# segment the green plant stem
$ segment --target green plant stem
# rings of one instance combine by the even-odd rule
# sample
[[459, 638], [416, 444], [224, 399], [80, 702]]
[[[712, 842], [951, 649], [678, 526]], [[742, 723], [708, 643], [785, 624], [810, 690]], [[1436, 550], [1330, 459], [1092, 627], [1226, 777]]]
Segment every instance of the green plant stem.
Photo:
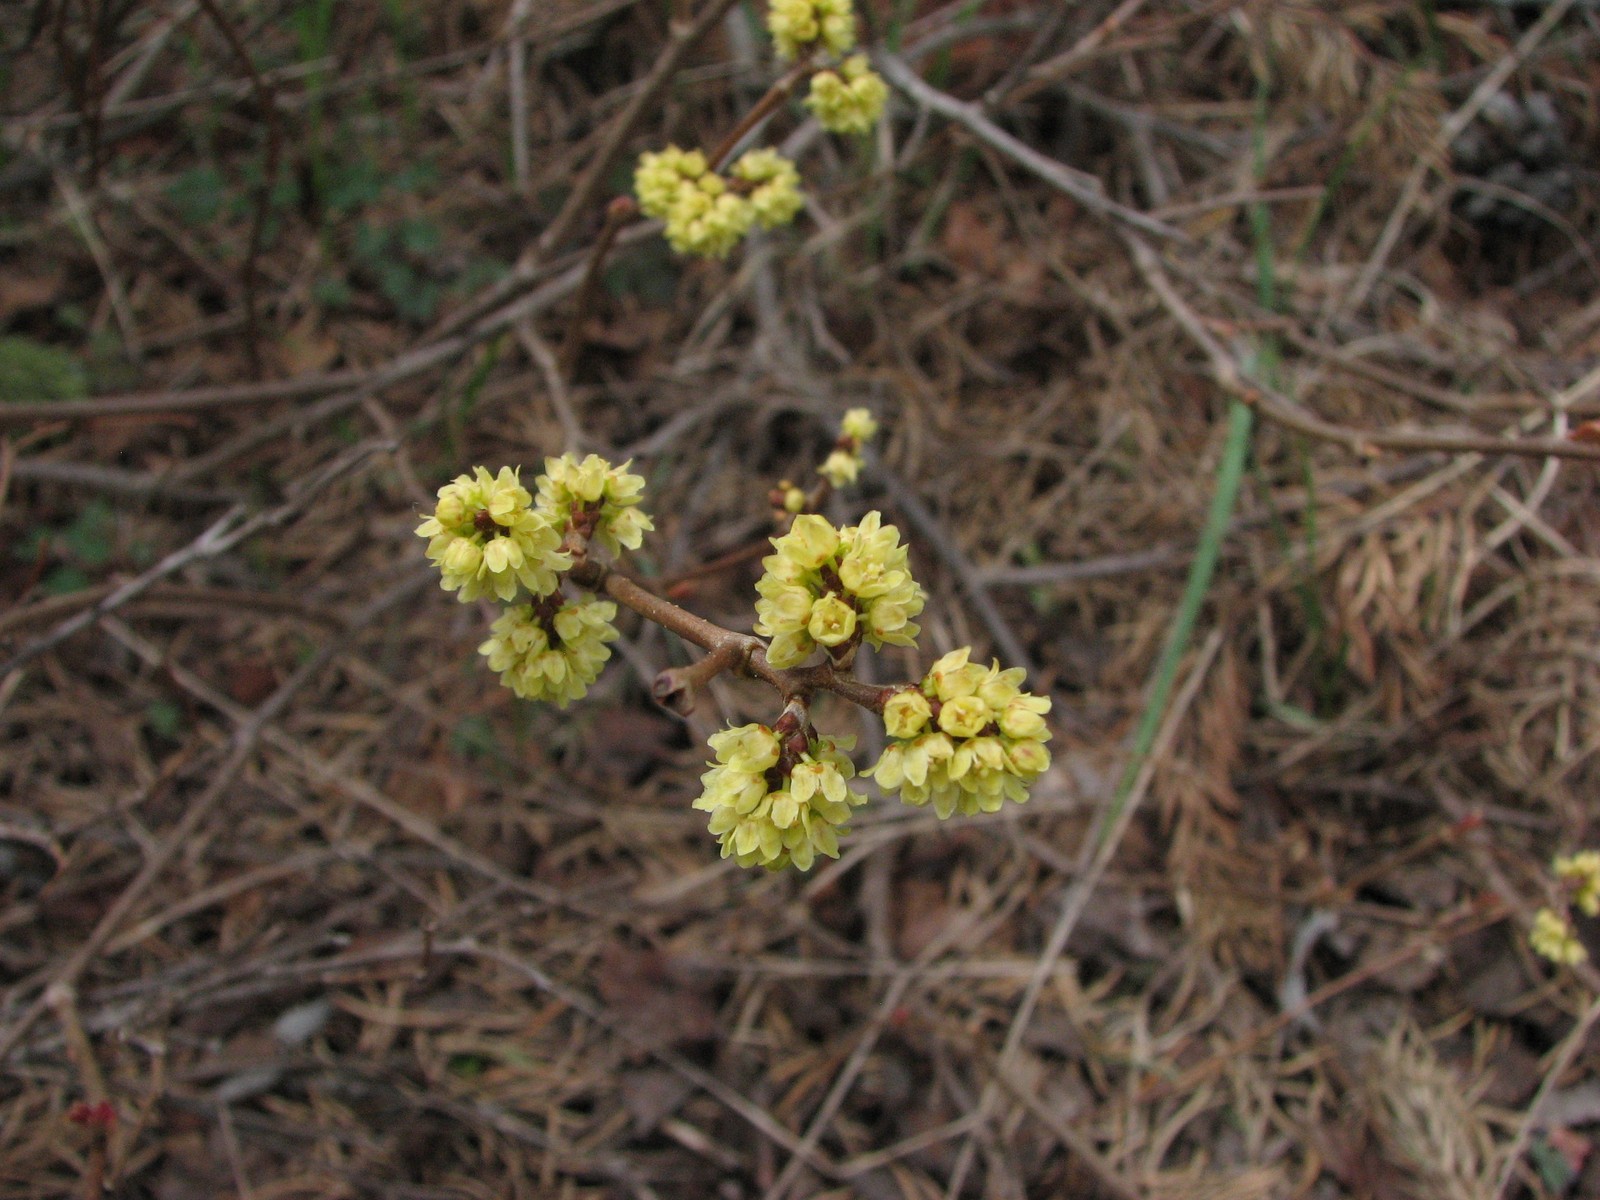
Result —
[[1230, 401], [1226, 439], [1216, 475], [1213, 496], [1180, 603], [1152, 677], [1148, 699], [1134, 738], [1131, 755], [1099, 834], [1100, 838], [1112, 827], [1126, 800], [1160, 727], [1183, 654], [1187, 648], [1212, 579], [1248, 459], [1254, 413], [1239, 397]]

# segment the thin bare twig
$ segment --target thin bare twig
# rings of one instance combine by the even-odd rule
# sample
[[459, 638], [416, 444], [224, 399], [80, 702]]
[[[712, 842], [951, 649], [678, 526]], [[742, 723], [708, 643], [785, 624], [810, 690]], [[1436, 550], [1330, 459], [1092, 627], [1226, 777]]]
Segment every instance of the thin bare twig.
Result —
[[0, 664], [0, 679], [145, 592], [150, 586], [190, 564], [225, 553], [240, 542], [268, 528], [280, 526], [302, 510], [325, 489], [375, 453], [394, 450], [388, 441], [372, 440], [352, 448], [301, 483], [286, 502], [245, 519], [243, 506], [234, 506], [186, 546], [170, 554], [86, 610], [66, 620], [49, 633], [30, 642]]
[[1567, 14], [1573, 6], [1573, 0], [1554, 0], [1522, 36], [1514, 47], [1479, 84], [1468, 99], [1445, 120], [1426, 149], [1419, 154], [1372, 252], [1351, 288], [1339, 300], [1337, 314], [1352, 313], [1365, 302], [1394, 249], [1409, 217], [1416, 205], [1428, 176], [1443, 163], [1449, 146], [1460, 136], [1527, 57]]
[[[1183, 687], [1173, 699], [1161, 727], [1120, 810], [1101, 829], [1098, 838], [1086, 839], [1082, 848], [1089, 857], [1084, 872], [1067, 897], [1035, 966], [1009, 1027], [994, 1074], [985, 1085], [978, 1105], [981, 1112], [992, 1113], [1002, 1081], [1008, 1077], [1041, 995], [1081, 916], [1121, 843], [1167, 751], [1199, 691], [1222, 644], [1224, 630], [1215, 628], [1201, 647]], [[945, 1194], [953, 1200], [959, 1193], [975, 1144], [970, 1135], [964, 1144]]]
[[65, 171], [57, 170], [53, 175], [66, 203], [69, 215], [90, 253], [101, 275], [115, 320], [121, 332], [128, 359], [137, 362], [143, 357], [143, 346], [126, 291], [117, 273], [109, 249], [100, 233], [85, 197]]
[[784, 700], [807, 699], [817, 691], [828, 691], [878, 714], [894, 688], [869, 685], [837, 671], [828, 660], [811, 667], [775, 668], [765, 659], [765, 643], [759, 638], [723, 628], [651, 592], [620, 571], [586, 559], [575, 563], [570, 572], [572, 580], [583, 588], [604, 594], [689, 642], [711, 652], [719, 662], [726, 661], [730, 669], [762, 680], [776, 689]]
[[1356, 454], [1368, 455], [1380, 449], [1514, 455], [1526, 457], [1600, 461], [1600, 445], [1558, 438], [1508, 438], [1485, 434], [1412, 431], [1365, 431], [1337, 425], [1310, 414], [1281, 392], [1252, 377], [1207, 329], [1203, 320], [1177, 292], [1148, 243], [1127, 232], [1123, 236], [1142, 275], [1173, 318], [1207, 355], [1213, 377], [1219, 385], [1251, 405], [1264, 417], [1308, 436], [1340, 444]]
[[631, 1021], [614, 1018], [596, 1000], [552, 977], [533, 964], [509, 952], [466, 939], [435, 947], [437, 953], [467, 956], [497, 962], [547, 994], [552, 995], [611, 1032], [615, 1036], [653, 1056], [718, 1101], [766, 1137], [781, 1146], [830, 1179], [841, 1179], [840, 1167], [796, 1136], [756, 1103], [674, 1051], [661, 1046]]
[[1187, 233], [1108, 198], [1098, 177], [1047, 157], [994, 124], [976, 105], [961, 101], [923, 81], [902, 57], [885, 53], [876, 60], [885, 77], [921, 105], [953, 121], [1096, 214], [1158, 237], [1182, 243], [1193, 241]]
[[1034, 674], [1031, 657], [987, 591], [983, 575], [944, 531], [940, 523], [926, 506], [895, 474], [874, 461], [871, 470], [886, 486], [892, 500], [951, 570], [958, 584], [989, 633], [1001, 655], [1010, 665], [1026, 667], [1030, 675]]
[[778, 80], [767, 91], [706, 156], [708, 169], [718, 171], [745, 137], [773, 112], [811, 71], [811, 54], [809, 50], [800, 56], [799, 60]]
[[613, 199], [606, 207], [604, 224], [591, 250], [583, 280], [576, 299], [559, 356], [560, 376], [565, 379], [571, 378], [583, 346], [584, 330], [596, 300], [604, 265], [624, 224], [638, 213], [638, 206], [632, 197], [623, 196]]
[[1600, 1016], [1600, 995], [1597, 995], [1555, 1052], [1535, 1094], [1529, 1102], [1510, 1145], [1506, 1147], [1499, 1176], [1490, 1197], [1508, 1197], [1516, 1170], [1542, 1116], [1542, 1110], [1552, 1093], [1584, 1047]]
[[[243, 722], [233, 731], [228, 753], [205, 789], [195, 797], [173, 829], [148, 854], [138, 874], [127, 885], [65, 962], [53, 971], [48, 984], [0, 1035], [0, 1063], [4, 1061], [48, 1007], [57, 989], [74, 986], [85, 969], [118, 930], [124, 920], [177, 855], [191, 845], [194, 836], [228, 790], [255, 750], [266, 727], [282, 713], [292, 699], [345, 645], [343, 638], [331, 638]], [[383, 595], [352, 619], [369, 618], [395, 602], [394, 595]]]
[[672, 25], [666, 45], [625, 109], [614, 119], [601, 144], [554, 219], [518, 261], [510, 274], [491, 289], [476, 303], [455, 314], [431, 334], [432, 338], [444, 337], [472, 323], [531, 284], [541, 263], [570, 238], [581, 219], [593, 210], [605, 180], [625, 144], [671, 82], [688, 52], [721, 21], [737, 0], [712, 0], [691, 23]]
[[201, 7], [221, 33], [248, 76], [255, 102], [267, 129], [267, 144], [262, 176], [255, 189], [251, 226], [243, 272], [243, 290], [246, 308], [246, 347], [252, 372], [258, 379], [262, 372], [259, 284], [260, 278], [259, 264], [273, 192], [276, 186], [282, 146], [282, 130], [271, 84], [258, 71], [235, 26], [214, 0], [198, 0]]

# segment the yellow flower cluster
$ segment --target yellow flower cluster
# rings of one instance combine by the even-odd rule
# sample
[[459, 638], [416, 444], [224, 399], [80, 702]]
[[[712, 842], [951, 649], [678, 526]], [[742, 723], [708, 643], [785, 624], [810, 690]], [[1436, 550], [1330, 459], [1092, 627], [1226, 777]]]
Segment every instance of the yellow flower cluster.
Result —
[[557, 573], [572, 566], [570, 557], [560, 551], [564, 528], [546, 512], [533, 509], [531, 495], [519, 482], [519, 471], [503, 466], [495, 477], [479, 465], [472, 475], [462, 475], [438, 490], [435, 510], [414, 532], [429, 539], [427, 555], [441, 571], [443, 589], [456, 592], [463, 603], [488, 595], [507, 602], [516, 596], [519, 585], [535, 595], [548, 595], [557, 587]]
[[749, 232], [754, 217], [745, 198], [729, 190], [726, 180], [708, 168], [704, 155], [698, 150], [685, 151], [670, 145], [664, 152], [643, 154], [635, 174], [635, 191], [644, 215], [665, 221], [665, 235], [676, 252], [722, 258]]
[[805, 103], [826, 131], [841, 134], [863, 134], [869, 132], [881, 117], [889, 92], [886, 83], [870, 66], [864, 55], [853, 55], [842, 62], [837, 70], [821, 70], [811, 78], [809, 95]]
[[613, 624], [617, 606], [607, 600], [583, 602], [565, 601], [551, 616], [541, 612], [539, 606], [520, 606], [503, 614], [491, 627], [491, 636], [479, 646], [479, 653], [487, 657], [490, 669], [500, 673], [502, 683], [523, 699], [551, 701], [563, 708], [571, 701], [582, 698], [611, 655], [607, 644], [619, 635]]
[[803, 198], [799, 190], [799, 175], [794, 163], [772, 149], [752, 149], [743, 155], [731, 170], [733, 175], [752, 187], [747, 199], [755, 222], [766, 230], [790, 223], [803, 206]]
[[721, 843], [723, 858], [732, 856], [741, 867], [760, 865], [775, 871], [791, 864], [802, 871], [809, 870], [818, 854], [837, 858], [839, 834], [845, 833], [851, 809], [866, 802], [866, 795], [849, 790], [846, 782], [855, 776], [854, 766], [842, 751], [851, 745], [848, 739], [810, 741], [807, 750], [785, 770], [779, 736], [766, 725], [750, 724], [716, 733], [708, 742], [716, 758], [702, 778], [705, 790], [693, 807], [711, 813], [708, 829]]
[[619, 555], [622, 548], [639, 549], [644, 533], [655, 529], [652, 521], [638, 506], [645, 483], [643, 477], [626, 471], [632, 460], [616, 468], [598, 455], [588, 455], [581, 462], [571, 453], [545, 460], [545, 473], [537, 478], [539, 508], [560, 524], [568, 522], [614, 555]]
[[884, 721], [891, 741], [876, 765], [864, 772], [887, 791], [898, 791], [904, 803], [919, 806], [932, 802], [941, 820], [960, 810], [964, 815], [997, 811], [1006, 798], [1025, 803], [1029, 785], [1050, 765], [1050, 755], [1044, 744], [1050, 737], [1044, 718], [1052, 701], [1022, 690], [1023, 669], [1001, 670], [997, 663], [986, 669], [969, 661], [970, 648], [963, 647], [938, 659], [918, 689], [899, 691], [885, 704]]
[[1530, 947], [1538, 954], [1555, 963], [1562, 965], [1575, 965], [1587, 959], [1587, 950], [1579, 940], [1569, 920], [1551, 908], [1543, 907], [1536, 912], [1529, 936]]
[[1600, 916], [1600, 851], [1588, 850], [1565, 856], [1556, 856], [1552, 862], [1552, 872], [1571, 892], [1572, 903], [1588, 917]]
[[884, 644], [913, 646], [920, 627], [913, 620], [924, 607], [923, 591], [910, 574], [907, 548], [900, 544], [896, 527], [881, 524], [881, 513], [868, 512], [859, 525], [838, 529], [819, 514], [798, 515], [788, 533], [771, 541], [776, 553], [762, 560], [765, 572], [757, 584], [758, 595], [756, 633], [772, 638], [765, 656], [770, 664], [781, 669], [801, 664], [820, 644], [840, 658], [862, 639], [876, 648]]
[[837, 489], [856, 483], [862, 464], [861, 447], [877, 434], [878, 424], [866, 408], [855, 408], [847, 411], [841, 423], [840, 435], [836, 446], [818, 470]]
[[803, 205], [798, 172], [792, 163], [771, 149], [749, 151], [732, 167], [733, 183], [710, 169], [700, 150], [685, 151], [671, 145], [665, 151], [644, 153], [635, 172], [635, 192], [645, 215], [664, 221], [667, 241], [677, 252], [722, 258], [757, 225], [769, 229], [790, 222]]
[[787, 62], [819, 43], [832, 54], [841, 55], [853, 47], [856, 39], [855, 18], [852, 0], [770, 0], [767, 24], [779, 58]]
[[533, 598], [497, 618], [479, 649], [507, 687], [523, 698], [550, 700], [561, 706], [583, 696], [611, 654], [605, 643], [615, 640], [615, 604], [603, 601], [568, 601], [559, 596], [560, 574], [572, 568], [578, 541], [567, 542], [568, 533], [579, 533], [613, 553], [640, 547], [643, 534], [654, 526], [638, 506], [645, 480], [592, 454], [581, 461], [571, 454], [545, 460], [546, 473], [537, 478], [537, 501], [520, 482], [520, 469], [504, 467], [493, 477], [481, 466], [440, 489], [434, 512], [417, 527], [416, 534], [429, 538], [428, 555], [441, 570], [443, 587], [466, 601], [488, 596], [511, 603], [523, 588]]

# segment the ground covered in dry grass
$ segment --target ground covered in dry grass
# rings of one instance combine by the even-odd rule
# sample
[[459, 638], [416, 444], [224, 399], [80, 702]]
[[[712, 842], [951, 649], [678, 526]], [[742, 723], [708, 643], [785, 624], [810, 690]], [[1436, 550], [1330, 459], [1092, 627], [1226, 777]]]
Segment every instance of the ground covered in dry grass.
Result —
[[[888, 119], [869, 138], [825, 138], [790, 104], [760, 134], [802, 164], [806, 213], [719, 263], [674, 259], [650, 225], [626, 227], [591, 303], [577, 301], [586, 251], [642, 149], [715, 144], [776, 76], [755, 5], [620, 1], [36, 3], [0, 8], [4, 112], [0, 204], [0, 1196], [257, 1197], [1542, 1197], [1600, 1195], [1599, 972], [1545, 964], [1526, 945], [1553, 853], [1594, 845], [1600, 741], [1595, 415], [1600, 412], [1600, 15], [1591, 3], [871, 2], [863, 37], [896, 87]], [[838, 861], [775, 877], [723, 863], [691, 804], [714, 729], [775, 716], [764, 687], [722, 681], [685, 722], [652, 708], [648, 681], [693, 654], [634, 621], [591, 697], [564, 712], [515, 700], [476, 659], [486, 614], [438, 591], [412, 531], [434, 488], [474, 463], [526, 466], [569, 447], [635, 460], [658, 528], [633, 566], [697, 613], [748, 630], [771, 484], [815, 469], [845, 408], [862, 404], [886, 429], [861, 486], [831, 500], [841, 521], [877, 506], [904, 530], [929, 598], [922, 648], [870, 662], [875, 679], [908, 678], [957, 644], [1002, 657], [1055, 699], [1055, 764], [1027, 805], [966, 821], [881, 802], [864, 810]], [[1249, 446], [1238, 502], [1207, 519], [1234, 450]], [[841, 704], [824, 717], [873, 753], [882, 729]], [[1217, 571], [1185, 619], [1184, 587], [1215, 541]]]

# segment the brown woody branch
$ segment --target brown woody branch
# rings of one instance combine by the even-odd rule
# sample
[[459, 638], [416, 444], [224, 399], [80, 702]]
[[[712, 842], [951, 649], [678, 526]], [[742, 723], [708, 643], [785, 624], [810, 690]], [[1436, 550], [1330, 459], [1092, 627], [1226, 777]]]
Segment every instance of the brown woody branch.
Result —
[[808, 667], [776, 668], [765, 657], [766, 644], [760, 638], [726, 629], [658, 596], [619, 570], [590, 560], [579, 560], [568, 573], [576, 584], [606, 596], [708, 652], [708, 658], [693, 667], [664, 670], [652, 689], [661, 701], [671, 706], [684, 702], [686, 688], [702, 684], [723, 671], [763, 680], [777, 690], [785, 702], [805, 700], [820, 691], [828, 691], [879, 715], [897, 687], [868, 685], [838, 671], [828, 662]]

